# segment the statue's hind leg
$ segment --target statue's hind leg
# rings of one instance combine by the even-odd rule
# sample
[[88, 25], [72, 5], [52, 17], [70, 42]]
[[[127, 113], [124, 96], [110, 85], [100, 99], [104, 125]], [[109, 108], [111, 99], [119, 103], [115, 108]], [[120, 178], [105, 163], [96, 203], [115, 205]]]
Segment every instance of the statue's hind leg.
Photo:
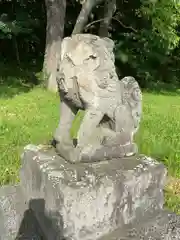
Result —
[[102, 119], [104, 114], [101, 111], [94, 108], [89, 108], [91, 109], [87, 109], [84, 117], [80, 126], [77, 136], [77, 143], [78, 143], [77, 147], [82, 149], [82, 148], [87, 146], [90, 141], [90, 139], [93, 134], [96, 130], [99, 124]]

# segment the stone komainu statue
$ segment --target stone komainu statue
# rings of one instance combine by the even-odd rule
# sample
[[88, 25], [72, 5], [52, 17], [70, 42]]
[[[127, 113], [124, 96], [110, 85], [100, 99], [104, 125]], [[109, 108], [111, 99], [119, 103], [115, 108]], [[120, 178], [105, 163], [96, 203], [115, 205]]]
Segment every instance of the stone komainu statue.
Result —
[[[113, 41], [108, 38], [101, 38], [97, 36], [89, 34], [78, 34], [63, 39], [61, 52], [61, 62], [57, 72], [57, 81], [61, 99], [61, 103], [60, 120], [59, 125], [54, 135], [54, 139], [56, 143], [56, 148], [60, 155], [71, 162], [94, 161], [99, 161], [116, 157], [123, 157], [132, 155], [136, 153], [137, 149], [136, 145], [133, 141], [133, 137], [138, 129], [141, 116], [142, 94], [137, 82], [133, 77], [126, 77], [121, 80], [118, 79], [115, 68], [115, 61], [113, 51], [114, 45]], [[74, 117], [79, 109], [85, 110], [85, 114], [77, 134], [76, 145], [70, 136], [70, 130]]]

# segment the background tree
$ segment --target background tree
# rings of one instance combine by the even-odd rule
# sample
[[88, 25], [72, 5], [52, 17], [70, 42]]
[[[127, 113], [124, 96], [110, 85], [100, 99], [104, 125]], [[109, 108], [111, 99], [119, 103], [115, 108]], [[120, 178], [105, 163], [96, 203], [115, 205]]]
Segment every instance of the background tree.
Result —
[[0, 61], [10, 64], [15, 63], [21, 70], [25, 68], [30, 72], [35, 65], [39, 70], [42, 69], [47, 78], [47, 87], [52, 90], [56, 90], [55, 74], [58, 60], [59, 62], [61, 41], [64, 31], [64, 36], [82, 32], [95, 34], [111, 37], [115, 43], [116, 65], [119, 77], [126, 75], [132, 75], [137, 78], [142, 87], [158, 87], [155, 85], [162, 85], [167, 84], [176, 87], [180, 82], [180, 63], [179, 58], [180, 54], [179, 39], [179, 25], [180, 7], [178, 1], [170, 0], [149, 1], [149, 0], [126, 1], [90, 0], [83, 1], [69, 0], [65, 1], [61, 0], [4, 0], [0, 2]]
[[44, 72], [44, 76], [47, 77], [47, 88], [50, 90], [55, 91], [57, 90], [56, 75], [58, 61], [60, 61], [61, 43], [63, 37], [64, 31], [64, 26], [66, 7], [66, 0], [45, 0], [46, 6], [47, 23], [46, 30], [46, 43], [44, 59], [44, 66], [43, 70]]
[[82, 6], [81, 10], [77, 18], [75, 26], [73, 31], [72, 34], [76, 34], [81, 33], [83, 32], [84, 28], [87, 23], [91, 13], [94, 7], [98, 5], [97, 4], [101, 2], [101, 0], [84, 0], [79, 2], [83, 5]]
[[104, 37], [109, 37], [109, 26], [110, 26], [113, 15], [115, 13], [116, 9], [116, 0], [108, 1], [110, 0], [105, 0], [104, 7], [103, 15], [102, 16], [103, 18], [101, 19], [99, 32], [99, 36]]

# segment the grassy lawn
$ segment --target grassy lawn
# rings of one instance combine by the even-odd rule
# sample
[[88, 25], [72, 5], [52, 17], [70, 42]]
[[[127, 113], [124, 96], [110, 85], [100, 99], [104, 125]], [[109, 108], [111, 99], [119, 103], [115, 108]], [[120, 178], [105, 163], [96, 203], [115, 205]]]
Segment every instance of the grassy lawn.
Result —
[[[13, 90], [13, 85], [9, 87], [10, 95], [7, 88], [0, 92], [0, 176], [0, 185], [10, 183], [14, 183], [18, 181], [18, 174], [20, 166], [20, 155], [25, 145], [30, 143], [39, 144], [47, 143], [47, 141], [51, 139], [53, 133], [58, 123], [59, 113], [59, 99], [57, 95], [48, 92], [38, 87], [31, 89], [27, 86], [21, 89], [20, 93], [16, 96], [18, 87]], [[177, 179], [180, 178], [180, 96], [176, 95], [144, 93], [143, 105], [143, 117], [139, 133], [136, 137], [141, 152], [154, 157], [159, 160], [164, 162], [168, 168], [170, 175], [174, 177], [170, 187], [168, 186], [166, 193], [166, 205], [175, 211], [180, 213], [180, 181]], [[74, 128], [77, 128], [76, 123]]]

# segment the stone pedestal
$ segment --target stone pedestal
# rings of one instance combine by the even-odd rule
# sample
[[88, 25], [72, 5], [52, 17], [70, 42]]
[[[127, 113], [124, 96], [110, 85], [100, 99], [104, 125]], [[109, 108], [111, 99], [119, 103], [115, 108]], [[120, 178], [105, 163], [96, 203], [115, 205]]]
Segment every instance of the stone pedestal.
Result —
[[166, 175], [166, 170], [163, 165], [148, 157], [144, 156], [137, 156], [90, 164], [71, 164], [65, 161], [51, 150], [46, 151], [34, 145], [29, 145], [25, 148], [22, 158], [22, 166], [20, 174], [21, 183], [17, 186], [8, 186], [0, 188], [0, 240], [110, 240], [167, 240], [180, 239], [180, 216], [168, 212], [163, 209], [163, 191]]
[[[139, 156], [128, 158], [115, 159], [110, 161], [90, 164], [70, 164], [60, 157], [56, 155], [53, 151], [43, 151], [32, 145], [28, 145], [24, 151], [21, 174], [21, 187], [28, 201], [34, 199], [34, 204], [32, 204], [32, 209], [37, 218], [40, 225], [48, 239], [50, 240], [55, 232], [66, 239], [81, 240], [94, 240], [120, 227], [155, 211], [163, 208], [163, 190], [166, 174], [166, 170], [163, 165], [145, 156]], [[43, 204], [38, 205], [38, 199], [44, 200]], [[51, 218], [51, 225], [45, 220]]]
[[180, 216], [177, 215], [173, 213], [163, 210], [159, 211], [156, 211], [149, 215], [147, 215], [142, 219], [137, 219], [137, 220], [130, 224], [125, 225], [123, 228], [119, 228], [112, 232], [106, 235], [99, 239], [97, 240], [179, 240], [180, 238]]

